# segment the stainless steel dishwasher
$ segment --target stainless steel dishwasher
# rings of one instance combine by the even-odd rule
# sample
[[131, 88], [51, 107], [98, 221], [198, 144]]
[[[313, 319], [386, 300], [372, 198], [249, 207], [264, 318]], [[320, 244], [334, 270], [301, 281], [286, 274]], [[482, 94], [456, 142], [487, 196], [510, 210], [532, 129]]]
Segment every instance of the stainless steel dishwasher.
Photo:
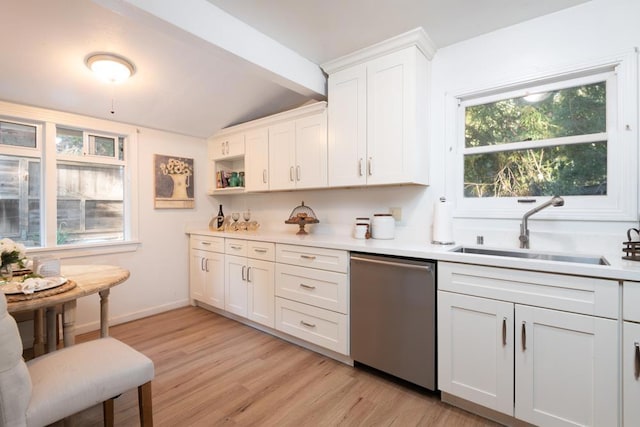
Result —
[[355, 361], [374, 368], [431, 390], [436, 390], [436, 307], [435, 262], [403, 258], [352, 253], [350, 269], [350, 326], [351, 358]]

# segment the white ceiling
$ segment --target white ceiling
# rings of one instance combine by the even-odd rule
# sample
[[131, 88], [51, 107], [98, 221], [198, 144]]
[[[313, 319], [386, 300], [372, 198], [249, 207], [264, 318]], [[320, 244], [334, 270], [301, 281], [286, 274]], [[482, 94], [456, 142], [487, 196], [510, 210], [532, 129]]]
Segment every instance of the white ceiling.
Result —
[[[0, 100], [8, 101], [103, 118], [205, 138], [226, 126], [285, 110], [322, 96], [286, 83], [271, 72], [264, 73], [260, 66], [219, 47], [193, 31], [189, 32], [149, 12], [154, 5], [153, 0], [4, 0], [0, 38], [3, 42], [0, 70]], [[486, 32], [581, 3], [586, 0], [258, 0], [184, 0], [179, 5], [184, 7], [181, 19], [190, 19], [190, 12], [217, 6], [314, 63], [318, 64], [422, 25], [439, 48]], [[92, 52], [115, 52], [135, 62], [136, 74], [126, 82], [113, 88], [96, 80], [84, 65], [85, 57]], [[203, 17], [193, 12], [193, 21]], [[218, 22], [206, 23], [216, 29]], [[115, 114], [110, 113], [113, 98]], [[269, 52], [256, 52], [267, 57]]]

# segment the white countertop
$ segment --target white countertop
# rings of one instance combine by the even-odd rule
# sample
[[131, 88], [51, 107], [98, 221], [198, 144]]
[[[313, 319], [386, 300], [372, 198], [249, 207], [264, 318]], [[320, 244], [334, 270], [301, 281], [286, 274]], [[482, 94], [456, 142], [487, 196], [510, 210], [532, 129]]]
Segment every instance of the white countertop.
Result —
[[[254, 232], [213, 232], [206, 229], [187, 230], [188, 234], [271, 242], [370, 253], [473, 264], [537, 271], [640, 282], [640, 262], [623, 260], [621, 247], [620, 256], [616, 257], [606, 254], [586, 254], [590, 255], [604, 255], [611, 265], [598, 265], [496, 256], [451, 252], [461, 245], [437, 245], [421, 242], [413, 242], [398, 240], [377, 240], [373, 239], [361, 240], [343, 236], [333, 235], [310, 234], [301, 236], [291, 233], [271, 233], [262, 231]], [[586, 255], [564, 253], [561, 255]], [[512, 248], [497, 248], [510, 250]]]

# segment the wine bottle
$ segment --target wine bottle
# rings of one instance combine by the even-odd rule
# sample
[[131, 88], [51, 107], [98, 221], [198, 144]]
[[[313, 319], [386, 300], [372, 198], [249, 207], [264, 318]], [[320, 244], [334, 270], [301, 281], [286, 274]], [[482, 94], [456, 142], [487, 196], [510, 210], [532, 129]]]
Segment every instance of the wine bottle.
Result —
[[224, 222], [224, 215], [222, 207], [222, 204], [220, 204], [219, 207], [218, 217], [217, 222], [217, 226], [219, 230], [222, 226]]

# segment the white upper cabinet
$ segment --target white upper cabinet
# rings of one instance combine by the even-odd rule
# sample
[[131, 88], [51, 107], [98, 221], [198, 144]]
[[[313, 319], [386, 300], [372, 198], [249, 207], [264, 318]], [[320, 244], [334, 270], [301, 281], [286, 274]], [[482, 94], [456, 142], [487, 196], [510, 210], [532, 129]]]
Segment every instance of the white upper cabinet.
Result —
[[245, 138], [246, 151], [245, 160], [245, 187], [246, 191], [267, 191], [269, 188], [269, 140], [267, 127], [246, 132]]
[[328, 182], [331, 187], [358, 185], [416, 184], [427, 185], [429, 181], [427, 147], [427, 88], [433, 49], [425, 33], [420, 29], [402, 35], [390, 40], [323, 65], [329, 75], [328, 88], [329, 106], [328, 129]]
[[309, 115], [275, 124], [269, 127], [269, 190], [280, 190], [308, 188], [322, 188], [327, 186], [327, 114], [323, 102], [321, 110]]
[[245, 154], [245, 143], [244, 134], [240, 133], [241, 134], [234, 134], [216, 138], [209, 145], [209, 150], [210, 158], [214, 160], [237, 157]]
[[270, 168], [269, 172], [270, 188], [272, 190], [294, 189], [295, 185], [295, 122], [291, 121], [274, 125], [269, 127], [269, 160]]

